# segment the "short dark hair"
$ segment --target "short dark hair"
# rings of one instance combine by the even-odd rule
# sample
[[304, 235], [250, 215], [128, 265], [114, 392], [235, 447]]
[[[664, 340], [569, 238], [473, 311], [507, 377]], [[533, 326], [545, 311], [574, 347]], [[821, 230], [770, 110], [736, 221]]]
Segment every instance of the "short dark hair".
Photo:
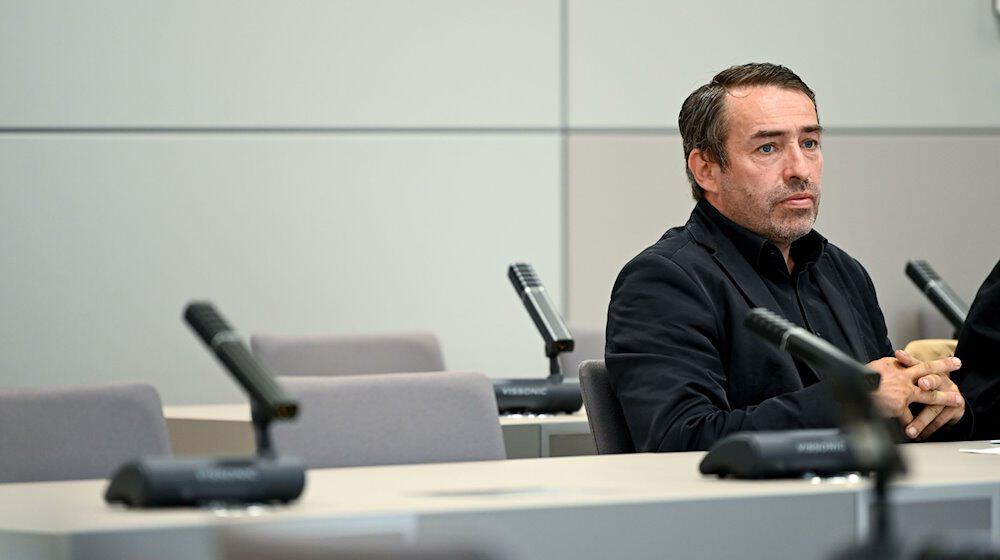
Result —
[[683, 142], [685, 167], [695, 201], [704, 198], [704, 190], [697, 182], [687, 162], [692, 151], [697, 148], [725, 170], [728, 165], [725, 143], [728, 128], [725, 119], [725, 95], [735, 88], [758, 86], [774, 86], [803, 93], [816, 105], [815, 94], [801, 78], [785, 66], [768, 63], [750, 63], [728, 68], [715, 75], [711, 81], [692, 92], [683, 103], [678, 119], [679, 127]]

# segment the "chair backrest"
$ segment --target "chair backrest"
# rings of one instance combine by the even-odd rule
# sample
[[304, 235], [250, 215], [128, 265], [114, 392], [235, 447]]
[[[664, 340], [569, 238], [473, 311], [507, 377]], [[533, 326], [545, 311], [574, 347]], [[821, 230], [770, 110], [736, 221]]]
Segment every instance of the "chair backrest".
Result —
[[284, 377], [279, 380], [300, 402], [299, 417], [292, 421], [272, 424], [272, 433], [275, 446], [280, 453], [299, 456], [309, 468], [338, 467], [505, 459], [506, 455], [492, 383], [481, 373], [427, 372], [329, 377]]
[[317, 376], [407, 372], [444, 371], [445, 367], [440, 345], [436, 336], [430, 332], [415, 331], [395, 333], [325, 335], [317, 336], [253, 335], [251, 341], [253, 353], [280, 376]]
[[579, 381], [591, 431], [594, 437], [598, 454], [635, 453], [635, 448], [620, 403], [614, 390], [610, 383], [608, 372], [604, 360], [588, 360], [579, 365]]
[[569, 377], [577, 376], [580, 363], [589, 360], [596, 360], [603, 359], [605, 350], [605, 329], [589, 326], [569, 325], [568, 327], [574, 339], [574, 351], [559, 355], [560, 366], [563, 374]]
[[152, 386], [144, 384], [118, 384], [83, 388], [33, 389], [10, 389], [0, 391], [0, 483], [103, 478], [110, 477], [119, 465], [138, 456], [170, 454], [170, 443], [159, 396]]
[[922, 339], [912, 341], [906, 345], [905, 350], [908, 354], [921, 361], [931, 361], [947, 357], [954, 356], [958, 341], [951, 339]]

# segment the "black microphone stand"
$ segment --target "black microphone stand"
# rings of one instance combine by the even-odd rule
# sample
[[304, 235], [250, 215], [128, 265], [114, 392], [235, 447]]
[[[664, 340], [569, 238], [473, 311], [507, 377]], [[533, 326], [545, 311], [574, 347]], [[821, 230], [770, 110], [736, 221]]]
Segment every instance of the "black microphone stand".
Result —
[[[288, 420], [297, 416], [298, 404], [273, 378], [272, 374], [254, 358], [211, 304], [201, 302], [189, 304], [184, 318], [244, 389], [249, 397], [256, 444], [256, 455], [248, 457], [144, 457], [126, 463], [116, 471], [105, 493], [105, 500], [111, 503], [123, 503], [131, 507], [226, 506], [243, 506], [262, 503], [287, 503], [300, 497], [305, 483], [305, 467], [297, 458], [280, 456], [271, 444], [270, 423], [275, 420]], [[220, 337], [226, 337], [221, 344], [215, 344]]]
[[[879, 378], [871, 385], [865, 377], [872, 372], [828, 344], [809, 333], [803, 332], [785, 319], [765, 309], [757, 308], [748, 312], [745, 323], [753, 332], [815, 368], [826, 382], [839, 406], [839, 424], [860, 469], [873, 475], [875, 497], [874, 512], [868, 542], [845, 550], [834, 556], [836, 560], [888, 559], [901, 557], [901, 548], [893, 537], [891, 528], [888, 495], [891, 477], [906, 470], [905, 464], [896, 447], [895, 435], [898, 431], [889, 420], [882, 418], [869, 392], [877, 387]], [[791, 344], [795, 339], [803, 339], [801, 344]]]
[[[869, 526], [869, 536], [866, 542], [849, 547], [833, 556], [833, 560], [890, 560], [904, 558], [903, 546], [895, 537], [892, 527], [889, 494], [889, 485], [892, 477], [905, 468], [895, 448], [895, 444], [883, 437], [873, 434], [870, 425], [845, 431], [852, 447], [856, 453], [869, 455], [874, 492], [874, 500], [872, 504], [872, 516]], [[875, 419], [872, 424], [879, 422]]]
[[552, 383], [559, 383], [563, 382], [564, 378], [558, 358], [561, 353], [572, 350], [572, 346], [562, 345], [558, 343], [546, 344], [546, 355], [549, 360], [549, 375], [546, 380]]
[[274, 418], [269, 414], [264, 411], [264, 407], [260, 405], [257, 401], [251, 398], [251, 416], [254, 432], [255, 445], [257, 454], [259, 458], [273, 459], [276, 455], [272, 443], [270, 432], [270, 425]]
[[553, 413], [571, 413], [581, 409], [583, 402], [579, 384], [565, 380], [558, 359], [560, 353], [573, 351], [575, 345], [571, 334], [546, 293], [532, 267], [525, 263], [514, 263], [508, 269], [508, 277], [544, 342], [545, 354], [549, 361], [549, 375], [543, 379], [494, 379], [493, 384], [499, 412], [503, 414], [514, 413], [548, 414]]

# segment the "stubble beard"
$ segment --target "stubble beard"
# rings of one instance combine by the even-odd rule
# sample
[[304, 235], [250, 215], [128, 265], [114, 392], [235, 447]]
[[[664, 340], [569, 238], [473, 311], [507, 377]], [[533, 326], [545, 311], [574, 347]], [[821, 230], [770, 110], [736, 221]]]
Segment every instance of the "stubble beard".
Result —
[[[769, 240], [777, 246], [787, 246], [807, 234], [812, 228], [818, 215], [821, 189], [819, 184], [805, 181], [794, 181], [767, 193], [766, 197], [762, 198], [753, 194], [757, 189], [738, 187], [729, 192], [739, 192], [739, 200], [735, 200], [736, 204], [732, 206], [742, 219], [734, 221]], [[790, 208], [782, 205], [782, 201], [789, 197], [804, 192], [813, 196], [813, 204], [807, 208]]]

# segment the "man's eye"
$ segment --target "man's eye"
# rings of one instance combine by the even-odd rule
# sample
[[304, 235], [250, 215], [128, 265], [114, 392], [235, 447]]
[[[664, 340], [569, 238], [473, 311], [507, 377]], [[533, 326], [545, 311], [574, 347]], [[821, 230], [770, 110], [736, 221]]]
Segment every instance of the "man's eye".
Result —
[[818, 141], [817, 141], [813, 139], [808, 139], [803, 142], [803, 147], [810, 149], [814, 148], [818, 146]]
[[760, 147], [759, 150], [762, 153], [768, 154], [773, 153], [773, 151], [777, 148], [772, 144], [767, 144]]

